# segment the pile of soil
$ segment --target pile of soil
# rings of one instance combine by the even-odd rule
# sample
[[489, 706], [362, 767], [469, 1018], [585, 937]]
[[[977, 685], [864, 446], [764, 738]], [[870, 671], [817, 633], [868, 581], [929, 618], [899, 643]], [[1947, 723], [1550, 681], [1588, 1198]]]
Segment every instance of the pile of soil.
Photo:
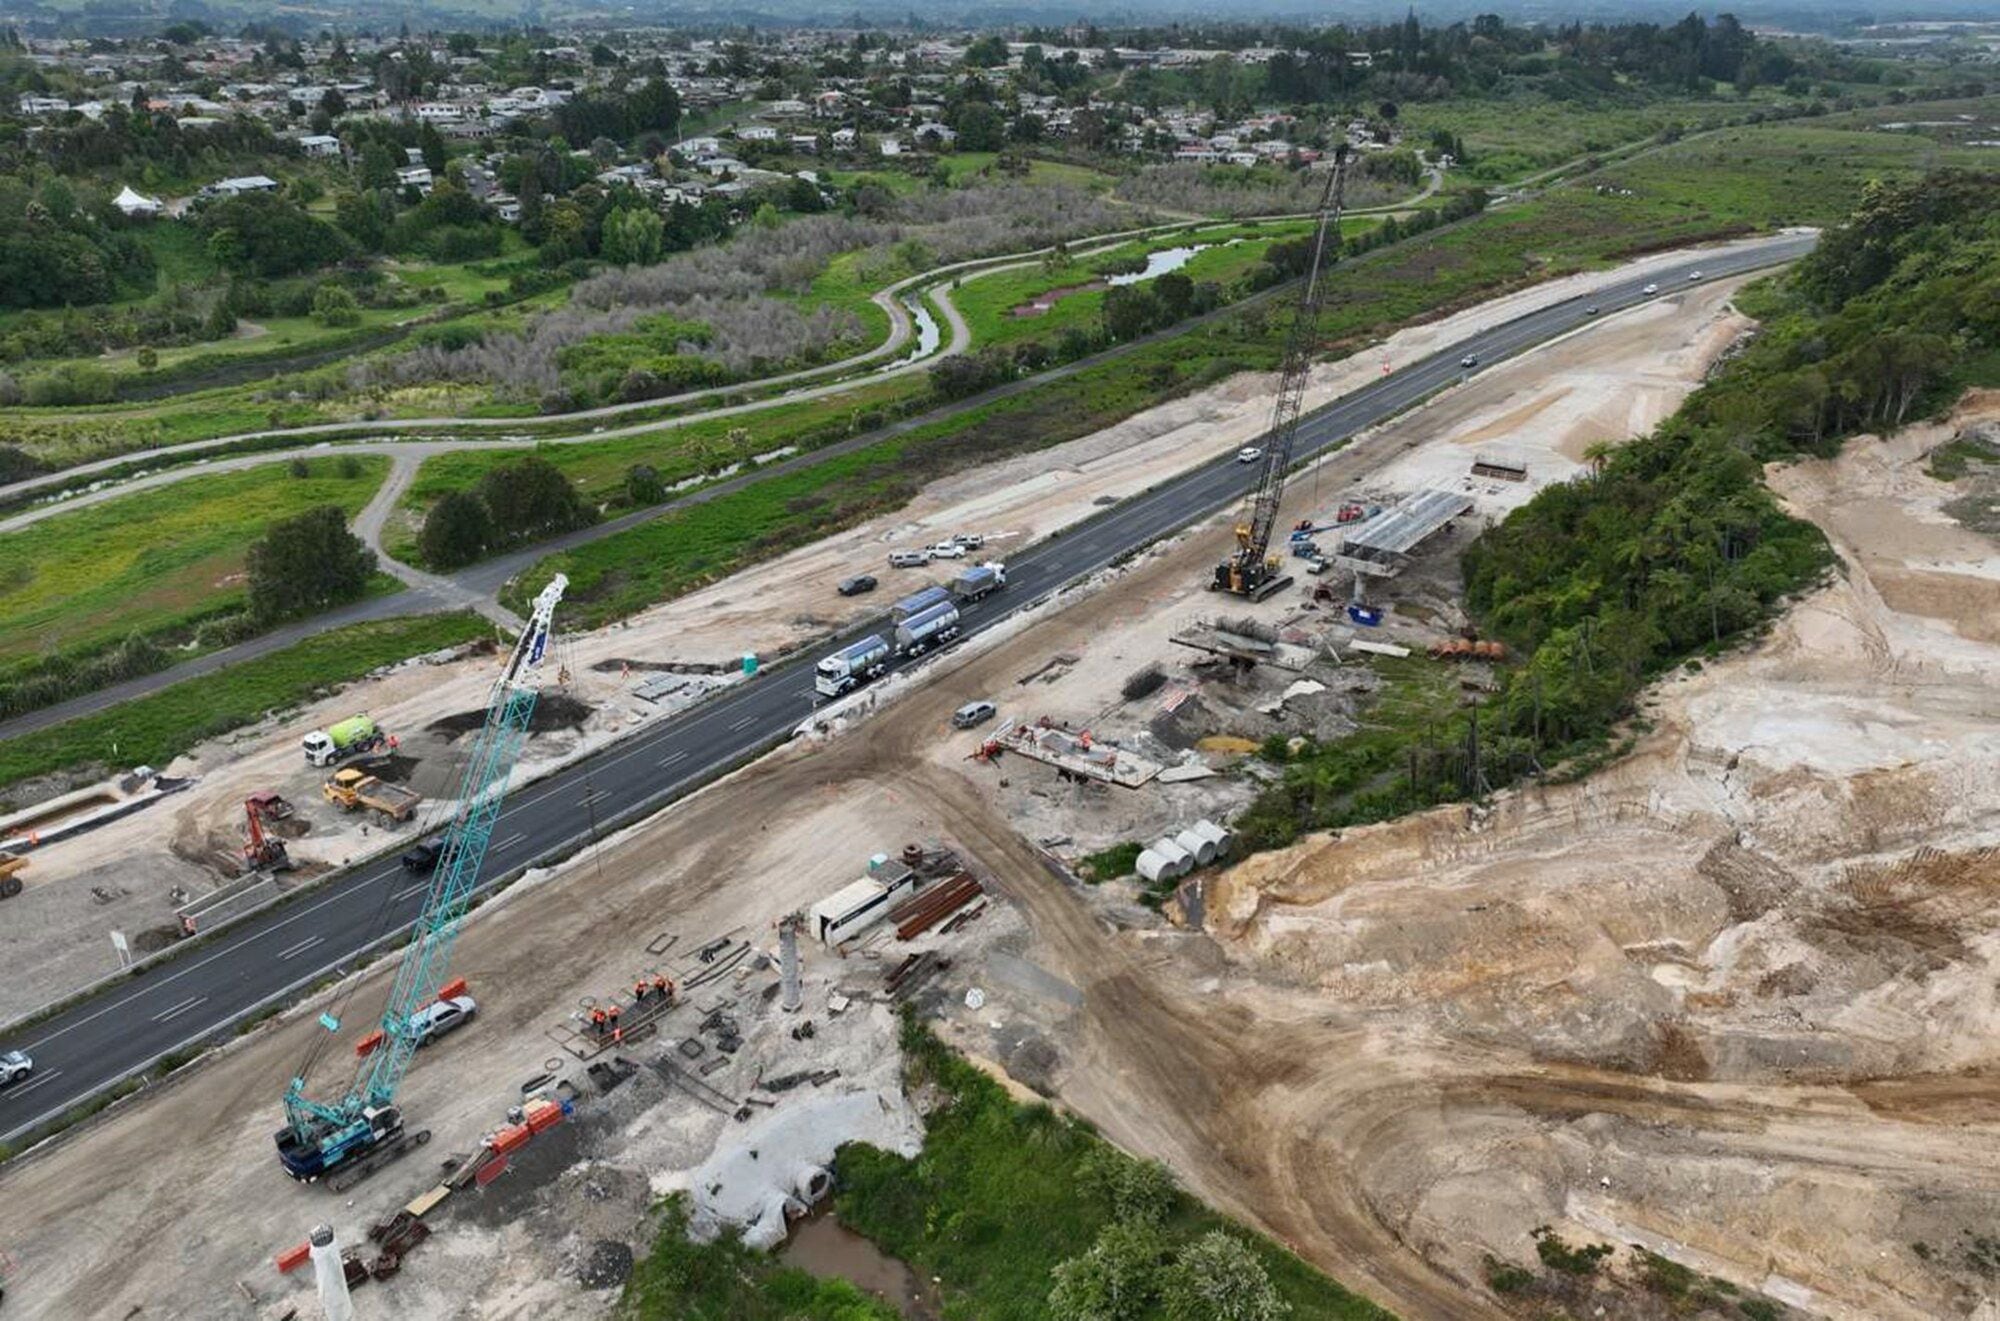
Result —
[[[579, 729], [592, 713], [593, 707], [564, 693], [546, 693], [539, 698], [529, 724], [530, 732], [537, 733]], [[447, 741], [479, 728], [486, 720], [486, 709], [480, 708], [443, 717], [426, 726], [426, 732], [440, 736]]]

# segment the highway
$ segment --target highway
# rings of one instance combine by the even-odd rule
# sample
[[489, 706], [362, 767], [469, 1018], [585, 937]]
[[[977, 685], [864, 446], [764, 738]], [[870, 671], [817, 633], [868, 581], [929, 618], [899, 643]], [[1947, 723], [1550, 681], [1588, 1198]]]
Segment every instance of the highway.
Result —
[[[0, 1142], [15, 1138], [166, 1056], [216, 1038], [258, 1008], [349, 965], [356, 954], [415, 918], [429, 882], [404, 872], [393, 858], [348, 870], [294, 901], [241, 923], [0, 1042], [0, 1049], [25, 1049], [38, 1065], [33, 1076], [0, 1094]], [[877, 617], [809, 652], [629, 737], [512, 795], [494, 832], [486, 872], [497, 880], [562, 849], [605, 823], [656, 809], [786, 738], [815, 708], [811, 668], [816, 657], [864, 633], [889, 630]], [[1790, 261], [1809, 251], [1817, 236], [1801, 234], [1714, 253], [1521, 316], [1390, 372], [1308, 416], [1301, 425], [1294, 458], [1306, 460], [1465, 377], [1590, 322], [1590, 306], [1605, 314], [1686, 288], [1697, 270], [1703, 282]], [[977, 636], [1062, 586], [1244, 497], [1258, 467], [1235, 462], [1233, 453], [1162, 484], [1009, 559], [1007, 589], [966, 608], [963, 637]], [[1657, 296], [1642, 291], [1648, 278], [1659, 283]], [[286, 1080], [271, 1078], [274, 1102]]]

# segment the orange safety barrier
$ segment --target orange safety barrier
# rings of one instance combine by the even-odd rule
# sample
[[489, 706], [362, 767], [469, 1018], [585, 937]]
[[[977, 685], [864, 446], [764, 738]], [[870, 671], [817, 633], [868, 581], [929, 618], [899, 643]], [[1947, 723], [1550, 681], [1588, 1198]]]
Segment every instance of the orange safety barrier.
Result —
[[275, 1258], [276, 1268], [282, 1273], [288, 1273], [306, 1262], [310, 1257], [310, 1244], [301, 1242], [278, 1253]]
[[540, 1133], [562, 1122], [564, 1115], [560, 1105], [549, 1101], [532, 1102], [524, 1108], [526, 1123], [532, 1133]]
[[468, 988], [466, 980], [462, 977], [458, 977], [449, 982], [441, 988], [438, 994], [438, 1000], [443, 1001], [466, 995]]
[[366, 1057], [383, 1044], [386, 1039], [384, 1032], [380, 1028], [373, 1030], [357, 1042], [355, 1050], [358, 1057]]
[[532, 1130], [525, 1125], [508, 1125], [496, 1131], [491, 1140], [491, 1146], [493, 1150], [504, 1155], [512, 1152], [526, 1145], [532, 1134]]
[[499, 1156], [490, 1160], [478, 1170], [475, 1176], [475, 1183], [483, 1188], [507, 1169], [509, 1162], [505, 1156]]

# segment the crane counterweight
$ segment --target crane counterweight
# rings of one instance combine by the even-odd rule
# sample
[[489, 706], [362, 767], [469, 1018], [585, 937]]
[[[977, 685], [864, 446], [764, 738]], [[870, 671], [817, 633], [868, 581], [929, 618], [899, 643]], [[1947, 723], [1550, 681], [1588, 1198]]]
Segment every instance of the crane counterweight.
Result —
[[1281, 571], [1281, 561], [1269, 552], [1292, 455], [1325, 291], [1323, 271], [1337, 253], [1349, 148], [1344, 143], [1336, 148], [1334, 162], [1318, 207], [1318, 221], [1295, 315], [1286, 343], [1269, 436], [1262, 450], [1260, 474], [1244, 520], [1235, 526], [1237, 550], [1216, 568], [1211, 588], [1256, 600], [1264, 599], [1293, 581]]

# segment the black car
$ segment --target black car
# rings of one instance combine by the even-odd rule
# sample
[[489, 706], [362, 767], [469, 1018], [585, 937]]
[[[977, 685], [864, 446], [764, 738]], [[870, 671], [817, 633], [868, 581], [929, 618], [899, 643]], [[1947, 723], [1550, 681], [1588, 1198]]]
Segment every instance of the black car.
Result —
[[416, 844], [404, 852], [400, 857], [400, 863], [405, 870], [414, 874], [426, 874], [435, 870], [442, 854], [442, 843], [437, 841], [428, 841]]
[[838, 592], [844, 596], [854, 596], [873, 591], [877, 585], [877, 579], [870, 575], [862, 574], [842, 580], [838, 585]]

